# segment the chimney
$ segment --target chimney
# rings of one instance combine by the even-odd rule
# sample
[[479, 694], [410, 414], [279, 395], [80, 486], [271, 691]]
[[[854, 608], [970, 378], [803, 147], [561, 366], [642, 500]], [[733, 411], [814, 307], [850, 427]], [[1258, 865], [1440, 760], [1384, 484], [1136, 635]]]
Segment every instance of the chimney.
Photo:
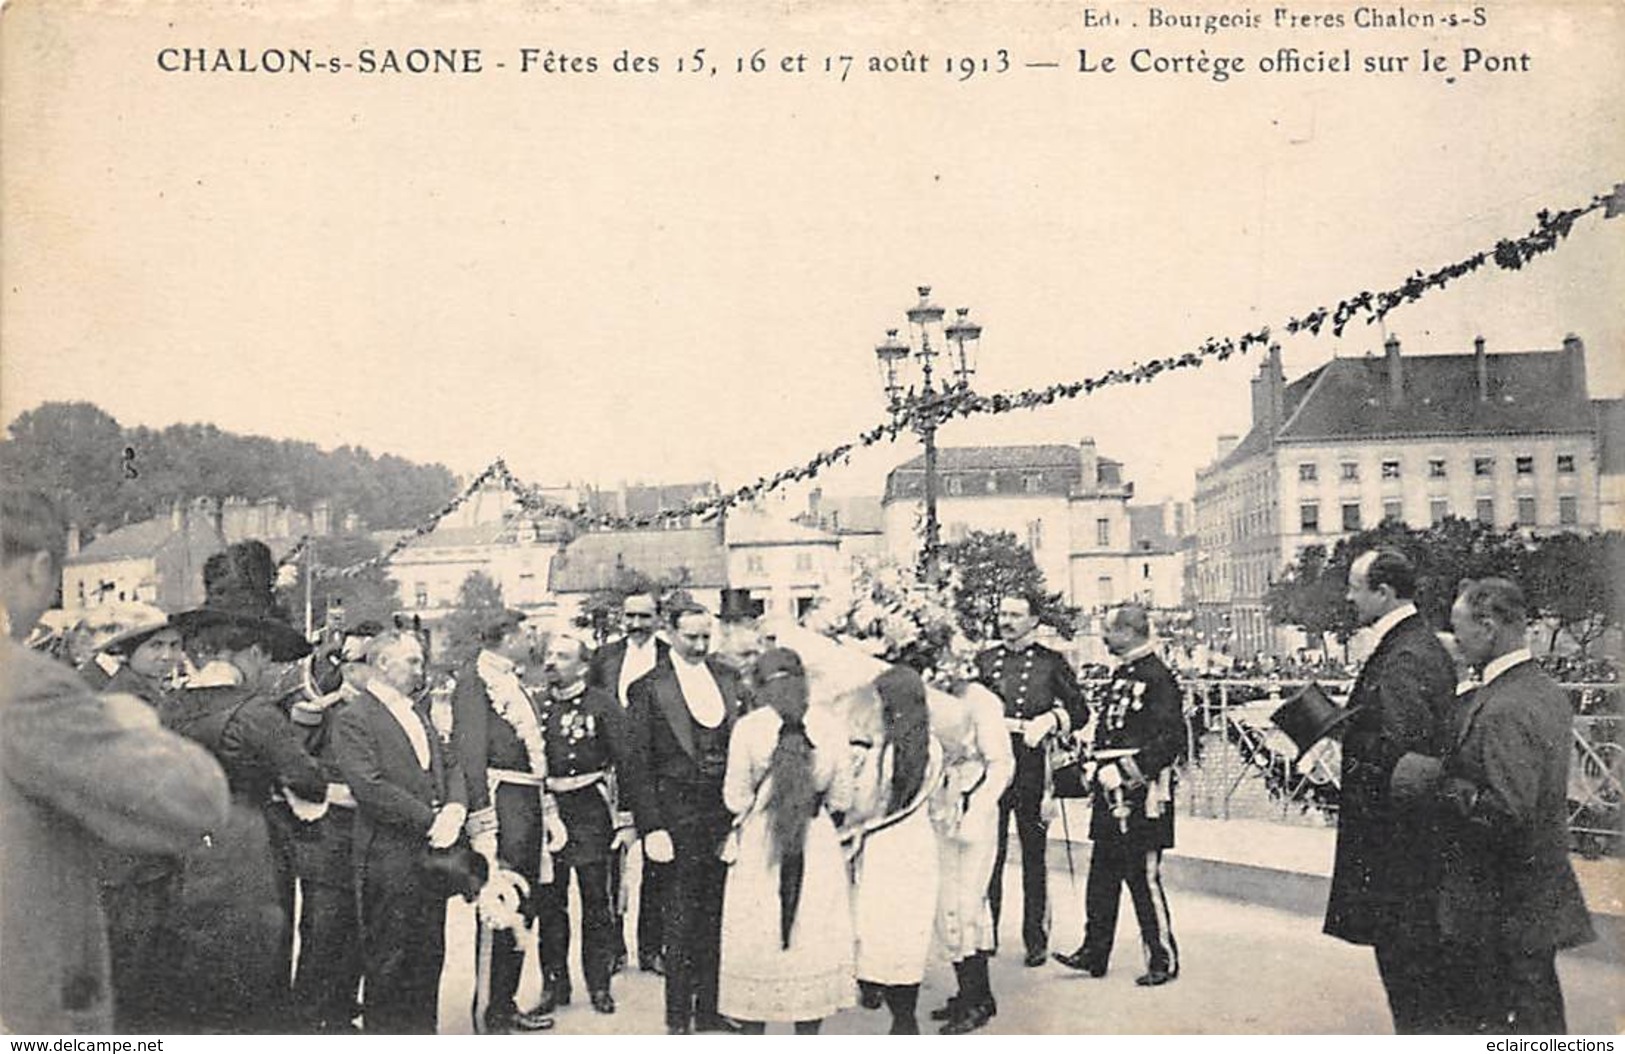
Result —
[[179, 533], [185, 528], [185, 515], [182, 501], [177, 498], [172, 503], [170, 515], [170, 526], [172, 532]]
[[1217, 442], [1216, 460], [1221, 461], [1228, 457], [1239, 445], [1240, 437], [1233, 434], [1219, 435]]
[[66, 555], [70, 557], [76, 556], [81, 550], [81, 530], [77, 524], [70, 524], [68, 528]]
[[1489, 402], [1489, 383], [1487, 366], [1486, 343], [1482, 336], [1477, 336], [1474, 341], [1474, 359], [1477, 394], [1479, 402], [1484, 403]]
[[1284, 374], [1279, 346], [1271, 344], [1268, 356], [1261, 364], [1257, 375], [1252, 381], [1252, 419], [1254, 427], [1261, 428], [1273, 438], [1282, 423], [1284, 399]]
[[1588, 396], [1584, 345], [1582, 339], [1571, 333], [1564, 337], [1563, 348], [1567, 361], [1570, 390], [1578, 399], [1585, 400]]
[[1095, 440], [1091, 437], [1084, 437], [1078, 440], [1081, 476], [1080, 485], [1084, 494], [1094, 494], [1098, 492], [1099, 483], [1098, 479], [1099, 463]]
[[1387, 371], [1390, 405], [1397, 406], [1403, 402], [1403, 370], [1400, 352], [1400, 342], [1397, 336], [1390, 335], [1384, 343]]
[[821, 487], [813, 487], [808, 494], [808, 512], [809, 516], [815, 523], [819, 522], [822, 493]]

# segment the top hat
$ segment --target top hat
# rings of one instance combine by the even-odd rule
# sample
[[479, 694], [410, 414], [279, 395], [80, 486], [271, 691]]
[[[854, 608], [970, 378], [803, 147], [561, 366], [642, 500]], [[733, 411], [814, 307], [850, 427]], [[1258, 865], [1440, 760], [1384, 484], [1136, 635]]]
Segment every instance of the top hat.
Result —
[[1301, 756], [1322, 739], [1339, 730], [1340, 726], [1353, 716], [1358, 710], [1341, 708], [1329, 698], [1317, 683], [1311, 682], [1272, 713], [1270, 720], [1294, 741]]
[[276, 578], [275, 561], [265, 543], [250, 539], [232, 544], [206, 561], [204, 568], [205, 601], [201, 608], [177, 614], [172, 621], [185, 634], [211, 625], [231, 625], [251, 630], [274, 662], [290, 662], [302, 658], [312, 650], [309, 641], [289, 624], [285, 611], [276, 603], [273, 592]]

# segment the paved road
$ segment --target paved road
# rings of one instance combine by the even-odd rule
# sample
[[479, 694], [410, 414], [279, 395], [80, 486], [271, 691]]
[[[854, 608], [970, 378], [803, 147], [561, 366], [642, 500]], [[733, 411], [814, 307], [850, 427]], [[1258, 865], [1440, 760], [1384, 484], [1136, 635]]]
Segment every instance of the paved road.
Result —
[[[1036, 969], [1023, 968], [1016, 948], [994, 959], [992, 980], [1000, 1011], [986, 1031], [994, 1034], [1071, 1033], [1329, 1033], [1386, 1034], [1390, 1027], [1371, 952], [1321, 936], [1317, 919], [1180, 890], [1169, 891], [1182, 960], [1181, 978], [1159, 989], [1139, 989], [1132, 981], [1143, 970], [1138, 939], [1126, 896], [1117, 948], [1108, 976], [1091, 980], [1051, 963]], [[578, 1002], [557, 1014], [558, 1034], [663, 1034], [660, 978], [636, 972], [615, 979], [619, 1013], [603, 1017], [587, 1006], [576, 966]], [[1567, 998], [1571, 1031], [1616, 1034], [1625, 1024], [1625, 967], [1563, 956], [1559, 965]], [[456, 903], [448, 923], [448, 960], [441, 1001], [442, 1032], [467, 1033], [472, 986], [471, 915], [466, 907]], [[1051, 874], [1057, 949], [1071, 950], [1081, 934], [1081, 891], [1071, 894], [1065, 874]], [[878, 1034], [887, 1030], [887, 1013], [853, 1008], [825, 1023], [825, 1034]], [[941, 1003], [953, 981], [946, 963], [932, 963], [921, 996], [921, 1015]], [[1006, 904], [1019, 905], [1018, 868], [1008, 870]], [[537, 983], [529, 973], [520, 1001], [535, 1000]], [[1018, 919], [1005, 919], [1005, 934], [1014, 935]]]

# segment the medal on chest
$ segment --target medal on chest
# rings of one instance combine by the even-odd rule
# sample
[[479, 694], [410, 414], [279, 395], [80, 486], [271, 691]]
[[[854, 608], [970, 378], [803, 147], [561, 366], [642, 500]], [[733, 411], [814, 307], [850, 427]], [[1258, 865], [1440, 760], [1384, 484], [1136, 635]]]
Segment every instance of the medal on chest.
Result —
[[1119, 731], [1124, 727], [1130, 714], [1143, 710], [1146, 685], [1143, 681], [1119, 677], [1113, 680], [1109, 689], [1103, 719], [1107, 728], [1112, 731]]

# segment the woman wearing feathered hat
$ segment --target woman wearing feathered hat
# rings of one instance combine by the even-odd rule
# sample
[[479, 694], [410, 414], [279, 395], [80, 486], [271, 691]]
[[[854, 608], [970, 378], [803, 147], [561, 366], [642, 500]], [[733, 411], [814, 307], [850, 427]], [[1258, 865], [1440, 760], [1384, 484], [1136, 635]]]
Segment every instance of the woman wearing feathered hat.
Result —
[[279, 785], [309, 800], [323, 800], [327, 781], [272, 691], [278, 665], [302, 658], [311, 646], [280, 617], [271, 593], [275, 571], [268, 548], [252, 541], [237, 544], [205, 563], [205, 606], [176, 616], [186, 649], [199, 669], [163, 716], [166, 725], [208, 747], [225, 770], [233, 792], [229, 822], [185, 859], [170, 928], [174, 944], [165, 985], [168, 1031], [276, 1032], [287, 1008], [289, 918], [278, 889], [264, 808]]

